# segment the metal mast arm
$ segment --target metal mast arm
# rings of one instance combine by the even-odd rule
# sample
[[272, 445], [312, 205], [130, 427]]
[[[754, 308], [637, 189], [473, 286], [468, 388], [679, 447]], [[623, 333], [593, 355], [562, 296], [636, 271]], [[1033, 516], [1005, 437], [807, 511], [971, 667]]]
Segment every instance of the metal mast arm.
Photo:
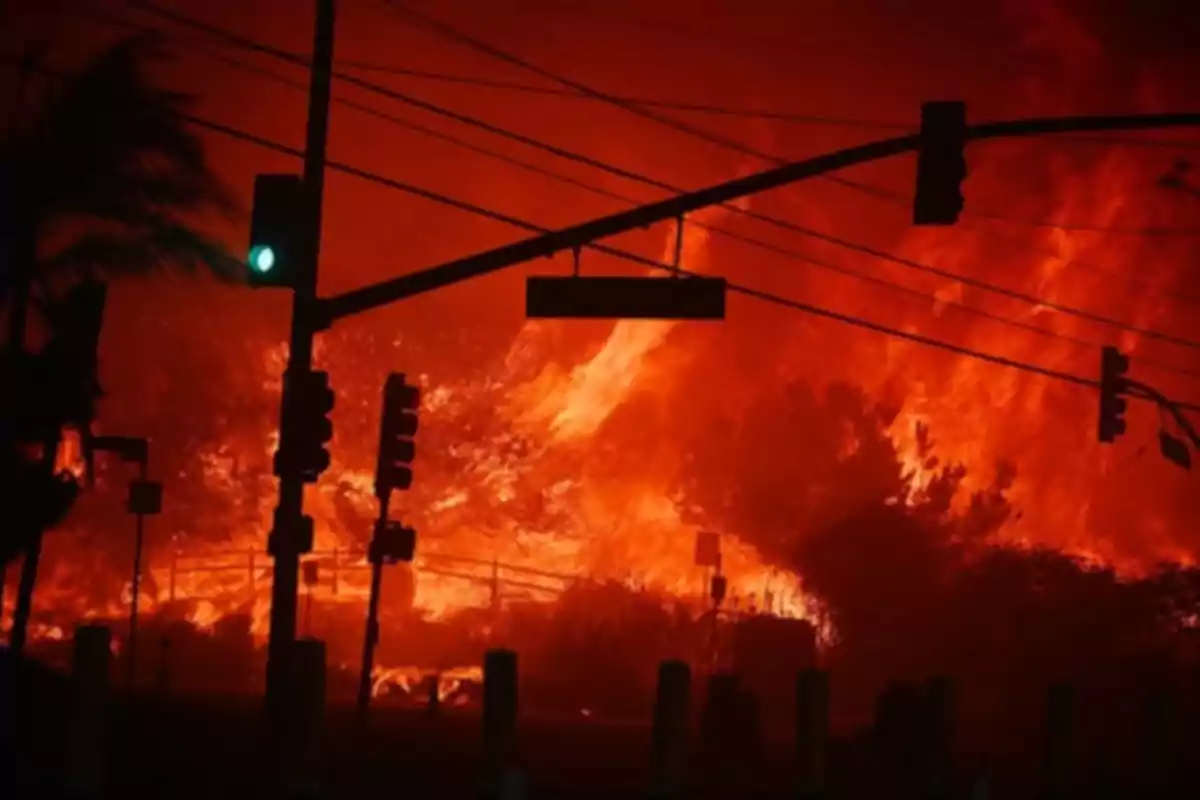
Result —
[[[523, 263], [586, 245], [596, 240], [678, 218], [705, 207], [729, 203], [737, 199], [833, 171], [917, 150], [922, 142], [919, 135], [913, 134], [861, 145], [788, 164], [683, 195], [639, 207], [388, 280], [319, 301], [320, 326], [324, 327], [339, 319]], [[1041, 118], [984, 123], [967, 127], [967, 140], [1068, 133], [1184, 127], [1200, 127], [1200, 112], [1092, 117]]]

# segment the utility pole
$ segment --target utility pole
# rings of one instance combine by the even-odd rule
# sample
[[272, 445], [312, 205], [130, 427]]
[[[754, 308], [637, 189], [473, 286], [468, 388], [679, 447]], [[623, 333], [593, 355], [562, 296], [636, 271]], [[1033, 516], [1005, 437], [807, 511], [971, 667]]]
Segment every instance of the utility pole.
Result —
[[[310, 237], [302, 251], [301, 273], [294, 287], [289, 357], [284, 381], [309, 373], [312, 365], [313, 339], [320, 326], [314, 324], [321, 237], [324, 178], [327, 145], [335, 24], [335, 0], [317, 0], [303, 178], [306, 202], [305, 230]], [[266, 681], [267, 708], [274, 718], [281, 698], [287, 659], [296, 633], [300, 555], [306, 544], [301, 541], [303, 529], [303, 475], [293, 466], [281, 462], [279, 497], [269, 547], [274, 563]], [[281, 426], [280, 450], [289, 432], [286, 426]]]

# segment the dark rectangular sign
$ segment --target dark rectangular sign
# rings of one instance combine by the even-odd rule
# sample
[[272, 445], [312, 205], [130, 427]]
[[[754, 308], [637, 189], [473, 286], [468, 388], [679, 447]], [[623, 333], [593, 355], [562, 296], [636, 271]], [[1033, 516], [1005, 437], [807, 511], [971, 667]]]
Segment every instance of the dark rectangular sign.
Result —
[[592, 277], [554, 277], [538, 276], [527, 278], [526, 295], [526, 316], [530, 318], [709, 320], [725, 319], [726, 282], [724, 278], [696, 277], [666, 278]]

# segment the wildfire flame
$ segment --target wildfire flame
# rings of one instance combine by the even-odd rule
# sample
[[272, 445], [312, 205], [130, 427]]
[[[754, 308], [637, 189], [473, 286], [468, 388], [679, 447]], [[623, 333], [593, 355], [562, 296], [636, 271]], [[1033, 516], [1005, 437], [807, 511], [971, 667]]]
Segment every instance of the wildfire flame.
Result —
[[[496, 600], [495, 572], [506, 569], [505, 585], [527, 602], [550, 604], [573, 581], [613, 581], [706, 606], [705, 571], [694, 564], [694, 542], [711, 497], [680, 497], [666, 475], [688, 456], [673, 439], [642, 430], [636, 474], [609, 474], [606, 432], [621, 426], [621, 413], [677, 379], [676, 348], [714, 365], [714, 391], [741, 392], [729, 403], [746, 405], [757, 391], [741, 388], [733, 360], [700, 351], [698, 325], [622, 320], [584, 357], [560, 343], [555, 325], [529, 323], [519, 330], [497, 368], [485, 376], [423, 375], [423, 428], [449, 420], [458, 425], [441, 468], [422, 461], [410, 513], [421, 517], [420, 543], [412, 574], [412, 606], [427, 619], [446, 619]], [[1166, 204], [1146, 196], [1156, 164], [1130, 148], [1091, 149], [1085, 165], [1024, 145], [971, 158], [970, 206], [1061, 222], [1031, 230], [977, 215], [949, 232], [887, 228], [887, 210], [867, 215], [858, 194], [841, 222], [863, 240], [895, 234], [888, 248], [901, 257], [1043, 298], [1037, 307], [989, 295], [968, 282], [919, 276], [859, 255], [838, 253], [861, 269], [929, 295], [918, 303], [789, 263], [782, 293], [902, 330], [1065, 373], [1091, 377], [1099, 350], [1077, 342], [1117, 343], [1134, 357], [1135, 370], [1150, 359], [1188, 368], [1180, 348], [1057, 311], [1050, 304], [1080, 307], [1141, 327], [1197, 338], [1200, 329], [1172, 297], [1181, 266], [1194, 254], [1187, 243], [1127, 239], [1071, 228], [1069, 220], [1089, 220], [1095, 227], [1153, 225]], [[999, 538], [1011, 548], [1045, 545], [1136, 575], [1158, 562], [1194, 563], [1193, 510], [1172, 478], [1141, 461], [1126, 485], [1114, 479], [1129, 451], [1094, 446], [1094, 393], [1040, 376], [929, 348], [755, 306], [764, 319], [730, 321], [728, 330], [769, 329], [771, 339], [748, 337], [763, 385], [801, 377], [816, 388], [849, 381], [874, 401], [895, 403], [887, 436], [904, 471], [907, 500], [912, 504], [950, 464], [966, 469], [950, 513], [959, 513], [1003, 471], [997, 462], [1016, 465], [1007, 500], [1022, 512], [1005, 519]], [[183, 616], [208, 631], [233, 614], [249, 614], [256, 642], [266, 638], [271, 564], [264, 551], [276, 493], [244, 464], [268, 464], [278, 436], [245, 423], [250, 433], [199, 454], [198, 479], [214, 497], [235, 498], [227, 518], [209, 524], [220, 531], [158, 530], [149, 555], [142, 610], [151, 615], [187, 598]], [[357, 467], [370, 441], [339, 441], [339, 462], [305, 498], [321, 554], [320, 602], [362, 607], [367, 585], [362, 545], [375, 511], [371, 474]], [[810, 619], [829, 643], [838, 634], [801, 576], [764, 555], [741, 530], [718, 530], [731, 593], [780, 615]], [[65, 557], [45, 559], [38, 603], [48, 611], [32, 628], [35, 638], [60, 639], [77, 619], [121, 616], [132, 590], [127, 579], [103, 601], [79, 588], [94, 583], [88, 564]], [[725, 208], [711, 208], [693, 215], [684, 227], [681, 264], [690, 271], [715, 272], [708, 233], [694, 223], [750, 225]], [[261, 352], [261, 395], [275, 397], [287, 348], [275, 346]], [[388, 683], [411, 688], [428, 670], [396, 665], [376, 668], [375, 690]], [[1044, 329], [1042, 337], [960, 313], [960, 302]], [[800, 219], [833, 222], [839, 207], [805, 199]], [[1169, 395], [1187, 398], [1192, 382], [1155, 372], [1152, 381]], [[780, 453], [763, 453], [763, 474], [785, 469], [786, 442], [777, 442]], [[66, 441], [59, 467], [78, 473], [79, 443]], [[653, 245], [667, 263], [675, 259], [675, 231]], [[474, 666], [442, 671], [443, 681], [472, 680]], [[400, 361], [398, 342], [371, 367]], [[839, 442], [846, 458], [861, 444], [848, 434]], [[747, 251], [781, 273], [785, 268], [759, 251]], [[377, 402], [376, 394], [351, 398], [362, 409]], [[389, 590], [385, 613], [406, 602]], [[345, 344], [338, 355], [361, 356]], [[69, 527], [86, 528], [81, 514]], [[1142, 288], [1129, 290], [1131, 272]]]

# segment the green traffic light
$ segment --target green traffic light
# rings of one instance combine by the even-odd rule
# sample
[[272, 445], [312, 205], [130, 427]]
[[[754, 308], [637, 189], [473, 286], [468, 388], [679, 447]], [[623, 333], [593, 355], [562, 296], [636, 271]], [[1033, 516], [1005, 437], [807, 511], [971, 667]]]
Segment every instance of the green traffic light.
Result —
[[261, 274], [265, 274], [271, 271], [275, 265], [276, 261], [276, 257], [272, 247], [263, 245], [265, 246], [257, 246], [251, 249], [249, 259], [250, 266], [256, 271]]

